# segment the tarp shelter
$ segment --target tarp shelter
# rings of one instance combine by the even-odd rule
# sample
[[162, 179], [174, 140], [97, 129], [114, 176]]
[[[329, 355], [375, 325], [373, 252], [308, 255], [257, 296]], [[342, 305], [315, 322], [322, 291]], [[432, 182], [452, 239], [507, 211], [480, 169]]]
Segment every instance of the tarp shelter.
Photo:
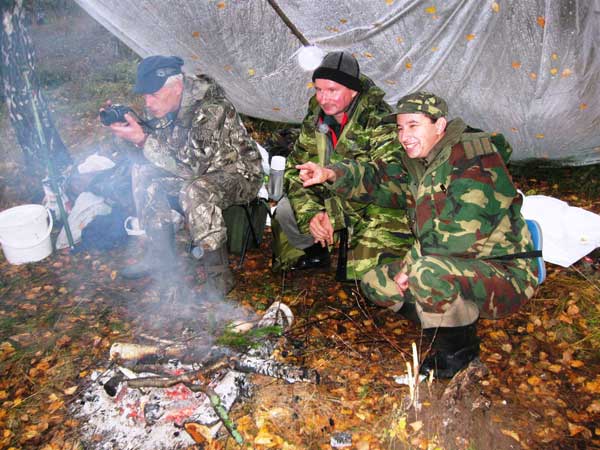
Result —
[[404, 94], [420, 89], [426, 89], [444, 96], [449, 101], [451, 117], [460, 115], [472, 126], [505, 134], [515, 149], [513, 160], [542, 159], [556, 163], [579, 165], [600, 162], [600, 0], [207, 0], [75, 0], [91, 15], [141, 56], [156, 54], [177, 54], [185, 59], [187, 73], [207, 73], [221, 84], [239, 111], [254, 117], [285, 122], [299, 122], [304, 115], [307, 101], [312, 92], [309, 73], [298, 67], [297, 53], [304, 43], [315, 45], [326, 51], [347, 50], [356, 56], [364, 73], [387, 92], [386, 101], [393, 103]]

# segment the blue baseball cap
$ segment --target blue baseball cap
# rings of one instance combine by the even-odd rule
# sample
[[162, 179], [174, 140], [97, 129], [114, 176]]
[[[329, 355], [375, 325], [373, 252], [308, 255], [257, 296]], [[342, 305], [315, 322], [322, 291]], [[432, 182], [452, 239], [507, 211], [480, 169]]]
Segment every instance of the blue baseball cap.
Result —
[[162, 88], [168, 77], [182, 73], [181, 68], [184, 63], [180, 57], [174, 56], [165, 56], [157, 55], [145, 58], [138, 64], [136, 83], [134, 87], [134, 92], [138, 94], [151, 94]]

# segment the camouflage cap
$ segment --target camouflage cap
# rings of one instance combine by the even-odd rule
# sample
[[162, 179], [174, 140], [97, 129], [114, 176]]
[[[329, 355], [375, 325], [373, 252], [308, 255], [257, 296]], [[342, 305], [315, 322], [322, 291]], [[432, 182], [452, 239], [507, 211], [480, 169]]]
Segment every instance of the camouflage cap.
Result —
[[420, 91], [415, 93], [409, 94], [403, 97], [398, 101], [394, 110], [394, 115], [399, 114], [405, 114], [418, 113], [427, 114], [437, 120], [438, 118], [447, 116], [448, 112], [448, 107], [446, 101], [434, 94], [424, 91]]

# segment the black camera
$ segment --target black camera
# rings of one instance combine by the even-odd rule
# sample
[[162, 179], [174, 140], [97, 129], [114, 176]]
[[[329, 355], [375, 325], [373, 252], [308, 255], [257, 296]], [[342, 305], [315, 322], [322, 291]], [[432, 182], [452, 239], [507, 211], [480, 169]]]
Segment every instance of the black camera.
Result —
[[125, 118], [125, 114], [130, 113], [136, 114], [130, 107], [124, 105], [115, 104], [107, 107], [105, 109], [101, 110], [99, 114], [102, 125], [108, 126], [116, 122], [127, 122]]

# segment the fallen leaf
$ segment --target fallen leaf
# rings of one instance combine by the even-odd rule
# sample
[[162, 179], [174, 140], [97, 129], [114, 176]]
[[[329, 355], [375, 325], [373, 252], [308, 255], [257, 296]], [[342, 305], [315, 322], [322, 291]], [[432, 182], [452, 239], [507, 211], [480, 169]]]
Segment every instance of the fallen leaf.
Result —
[[66, 395], [73, 395], [77, 390], [77, 386], [74, 386], [67, 388], [63, 390], [63, 393]]
[[542, 383], [542, 381], [539, 377], [535, 376], [532, 376], [527, 379], [528, 384], [533, 385], [531, 386], [536, 386]]
[[427, 7], [425, 10], [426, 13], [431, 14], [435, 14], [436, 12], [436, 7], [434, 6], [430, 6], [432, 7]]
[[500, 11], [500, 7], [498, 3], [497, 2], [493, 2], [491, 6], [492, 10], [496, 13], [498, 13]]
[[518, 434], [514, 431], [506, 429], [501, 429], [502, 434], [503, 434], [512, 438], [518, 442], [520, 442], [520, 438]]
[[251, 68], [249, 70], [248, 68], [248, 72], [247, 70], [248, 75], [253, 76], [255, 75], [255, 70]]
[[545, 27], [545, 18], [542, 16], [538, 16], [536, 22], [537, 20], [537, 24], [541, 27]]
[[587, 436], [591, 438], [591, 431], [585, 427], [580, 425], [574, 424], [570, 422], [569, 421], [568, 426], [569, 432], [571, 437], [572, 437], [580, 433], [582, 433]]
[[512, 68], [517, 69], [519, 69], [521, 67], [521, 63], [518, 61], [512, 61]]
[[475, 34], [467, 34], [465, 37], [467, 41], [471, 41], [475, 39]]
[[413, 430], [415, 433], [419, 431], [423, 426], [423, 422], [421, 421], [416, 421], [409, 424], [409, 425]]

